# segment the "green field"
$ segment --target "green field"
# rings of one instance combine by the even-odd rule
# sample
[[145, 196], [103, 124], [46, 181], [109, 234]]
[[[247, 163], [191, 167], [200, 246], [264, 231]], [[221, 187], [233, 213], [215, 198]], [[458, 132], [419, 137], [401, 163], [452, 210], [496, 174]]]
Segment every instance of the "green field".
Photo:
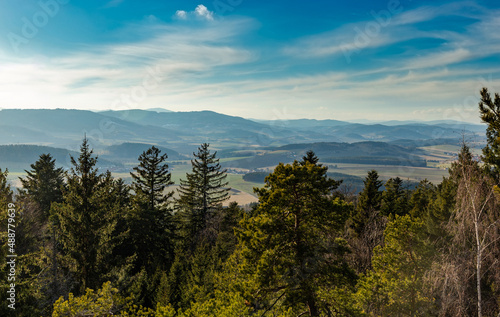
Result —
[[[452, 153], [454, 154], [459, 152], [460, 150], [460, 146], [454, 145], [442, 144], [444, 145], [437, 145], [422, 147], [419, 148], [429, 153], [442, 155], [446, 152], [448, 153]], [[471, 152], [475, 155], [481, 155], [482, 153], [482, 149], [480, 148], [470, 148]]]
[[335, 164], [330, 164], [329, 166], [337, 165], [337, 169], [331, 168], [330, 172], [337, 172], [357, 176], [364, 178], [369, 171], [373, 169], [377, 171], [382, 179], [386, 180], [390, 178], [399, 177], [405, 180], [422, 181], [420, 180], [426, 179], [436, 184], [441, 183], [443, 176], [448, 176], [448, 171], [443, 169], [434, 168], [430, 168], [399, 166], [372, 165], [350, 164], [342, 164], [339, 163]]
[[[455, 158], [453, 154], [459, 152], [459, 146], [449, 145], [435, 145], [437, 146], [423, 147], [421, 149], [425, 150], [428, 156], [427, 158], [434, 161], [428, 162], [428, 167], [418, 167], [398, 166], [376, 165], [352, 164], [344, 163], [326, 163], [330, 172], [334, 172], [357, 176], [362, 178], [366, 177], [368, 171], [374, 169], [378, 171], [381, 179], [386, 180], [392, 177], [399, 177], [405, 180], [419, 181], [426, 179], [436, 184], [440, 183], [443, 177], [448, 175], [448, 169]], [[229, 187], [249, 194], [254, 195], [253, 188], [264, 185], [258, 183], [248, 182], [243, 180], [243, 174], [236, 174], [228, 173]], [[189, 160], [185, 160], [185, 164], [174, 164], [170, 163], [170, 168], [172, 175], [172, 179], [175, 184], [179, 184], [181, 179], [185, 179], [186, 173], [191, 172], [191, 165]], [[18, 177], [26, 176], [23, 169], [30, 166], [21, 166], [15, 163], [4, 164], [9, 168], [9, 179], [15, 187], [21, 186]], [[132, 169], [137, 163], [135, 162], [124, 162], [125, 171], [119, 172], [113, 172], [114, 177], [118, 177], [123, 179], [129, 184], [132, 180], [130, 175], [125, 169]], [[228, 162], [234, 160], [249, 158], [249, 156], [237, 156], [239, 157], [224, 158], [219, 161], [223, 162]], [[479, 154], [482, 150], [473, 148], [474, 154]]]
[[[443, 176], [449, 175], [446, 169], [451, 164], [441, 163], [434, 163], [435, 167], [429, 167], [425, 168], [419, 167], [373, 165], [351, 164], [338, 163], [334, 164], [324, 164], [330, 167], [328, 171], [357, 176], [364, 178], [369, 170], [373, 169], [377, 170], [381, 178], [385, 180], [394, 177], [416, 181], [427, 179], [436, 184], [441, 183]], [[264, 185], [258, 183], [248, 182], [243, 180], [243, 174], [232, 174], [228, 174], [229, 187], [254, 195], [253, 188]], [[172, 179], [176, 184], [180, 184], [180, 178], [185, 179], [186, 172], [191, 172], [191, 165], [176, 165], [172, 167]], [[14, 186], [18, 187], [20, 184], [18, 177], [24, 177], [25, 173], [21, 170], [9, 170], [9, 174], [8, 178]], [[124, 179], [128, 184], [132, 180], [130, 174], [125, 172], [113, 173], [114, 178], [115, 177]], [[337, 168], [333, 168], [336, 164]]]

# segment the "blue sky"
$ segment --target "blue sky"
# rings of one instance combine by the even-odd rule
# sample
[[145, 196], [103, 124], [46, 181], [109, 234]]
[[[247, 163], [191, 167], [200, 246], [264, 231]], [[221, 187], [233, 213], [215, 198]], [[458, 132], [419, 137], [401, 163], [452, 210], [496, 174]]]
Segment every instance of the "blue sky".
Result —
[[176, 111], [211, 110], [227, 114], [260, 119], [286, 119], [305, 118], [351, 120], [440, 120], [447, 119], [478, 122], [477, 104], [480, 87], [486, 86], [492, 91], [500, 92], [500, 5], [495, 1], [310, 1], [212, 0], [208, 1], [118, 0], [103, 1], [91, 0], [3, 0], [0, 6], [0, 108], [72, 108], [94, 110], [144, 109], [160, 107]]

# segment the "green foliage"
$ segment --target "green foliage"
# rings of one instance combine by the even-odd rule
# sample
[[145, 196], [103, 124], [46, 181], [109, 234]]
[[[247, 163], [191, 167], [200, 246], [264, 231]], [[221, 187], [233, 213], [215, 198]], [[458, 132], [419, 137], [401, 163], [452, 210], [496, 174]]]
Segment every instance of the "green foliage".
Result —
[[480, 92], [481, 98], [479, 105], [480, 115], [482, 121], [488, 125], [486, 132], [487, 140], [487, 144], [485, 148], [483, 148], [483, 160], [487, 165], [487, 170], [498, 180], [500, 177], [500, 95], [496, 92], [492, 100], [487, 88], [483, 88]]
[[443, 245], [449, 238], [447, 231], [447, 227], [455, 207], [456, 201], [457, 183], [452, 178], [443, 178], [442, 183], [438, 184], [435, 190], [435, 198], [428, 203], [430, 204], [425, 221], [428, 233], [433, 237], [437, 245]]
[[243, 211], [238, 207], [236, 203], [232, 203], [229, 207], [218, 210], [209, 220], [206, 228], [203, 232], [203, 237], [194, 251], [190, 252], [185, 252], [179, 248], [176, 253], [176, 257], [168, 275], [165, 275], [165, 287], [158, 292], [158, 303], [163, 305], [170, 303], [173, 307], [178, 308], [188, 309], [192, 303], [207, 301], [215, 296], [215, 291], [221, 281], [217, 277], [219, 273], [223, 270], [224, 263], [233, 253], [236, 247], [237, 241], [233, 229], [237, 227], [239, 222], [243, 215]]
[[44, 221], [48, 220], [50, 207], [52, 202], [62, 202], [64, 181], [64, 177], [63, 168], [55, 168], [55, 161], [50, 154], [42, 154], [39, 159], [33, 164], [31, 164], [31, 171], [24, 171], [28, 174], [26, 178], [20, 178], [23, 188], [33, 201], [37, 203], [42, 211], [44, 218], [40, 221]]
[[239, 233], [239, 237], [246, 263], [251, 264], [252, 268], [248, 268], [262, 296], [273, 294], [278, 297], [274, 300], [287, 307], [299, 310], [307, 306], [312, 316], [318, 315], [322, 305], [318, 302], [317, 291], [321, 285], [341, 286], [353, 281], [353, 273], [347, 266], [343, 257], [348, 250], [345, 241], [338, 236], [349, 214], [351, 206], [337, 198], [333, 200], [331, 195], [338, 183], [326, 176], [327, 168], [306, 161], [301, 163], [295, 162], [290, 165], [279, 164], [267, 178], [265, 186], [261, 189], [256, 189], [260, 202], [252, 216], [243, 220]]
[[412, 207], [410, 214], [414, 217], [425, 219], [429, 216], [431, 203], [433, 201], [436, 199], [436, 187], [426, 179], [420, 182], [413, 193], [410, 199], [410, 204]]
[[319, 159], [316, 155], [312, 150], [308, 150], [300, 162], [303, 166], [304, 165], [308, 162], [312, 164], [318, 165]]
[[5, 169], [3, 172], [1, 168], [0, 169], [0, 206], [4, 212], [7, 209], [8, 203], [12, 202], [13, 191], [12, 190], [7, 180], [8, 173], [8, 169]]
[[[170, 204], [173, 192], [165, 193], [168, 186], [172, 185], [171, 176], [166, 163], [167, 154], [160, 155], [161, 151], [153, 146], [139, 156], [139, 165], [134, 167], [135, 173], [131, 173], [133, 180], [132, 186], [135, 193], [132, 198], [132, 209], [128, 216], [128, 221], [131, 232], [131, 243], [138, 260], [137, 268], [145, 267], [147, 275], [151, 277], [158, 274], [158, 270], [163, 271], [168, 270], [174, 258], [173, 252], [174, 226], [172, 222], [171, 208]], [[152, 291], [159, 285], [155, 284], [151, 289]], [[156, 283], [161, 279], [157, 275]]]
[[352, 212], [347, 224], [347, 230], [346, 235], [353, 252], [350, 257], [350, 261], [358, 273], [364, 273], [371, 268], [371, 260], [373, 249], [382, 242], [382, 236], [386, 220], [380, 213], [382, 198], [382, 193], [380, 190], [382, 183], [379, 179], [378, 173], [374, 170], [370, 170], [364, 181], [364, 186], [363, 191], [359, 194], [356, 209]]
[[[0, 223], [1, 221], [0, 230], [0, 242], [1, 240], [0, 256], [2, 259], [6, 259], [8, 248], [7, 222], [8, 214], [8, 209], [9, 203], [12, 203], [12, 198], [13, 192], [7, 180], [8, 173], [8, 169], [2, 170], [0, 167]], [[0, 289], [4, 295], [9, 289], [9, 284], [6, 277], [7, 277], [8, 271], [7, 261], [3, 260], [0, 263], [0, 271], [2, 278], [0, 281]], [[6, 306], [10, 303], [6, 300], [3, 300], [0, 304], [0, 314], [3, 316], [9, 316], [13, 315], [11, 310]]]
[[96, 291], [92, 289], [86, 289], [85, 294], [76, 298], [71, 292], [68, 296], [68, 300], [61, 297], [54, 303], [52, 317], [77, 316], [114, 316], [133, 317], [142, 316], [174, 317], [173, 311], [169, 306], [164, 307], [158, 306], [156, 311], [137, 305], [132, 302], [132, 298], [125, 298], [118, 293], [118, 289], [112, 287], [110, 281], [104, 283], [100, 289]]
[[107, 316], [112, 314], [115, 307], [116, 301], [115, 294], [119, 291], [116, 289], [111, 287], [111, 282], [106, 282], [101, 286], [103, 287], [96, 292], [91, 289], [86, 289], [85, 294], [79, 297], [75, 297], [71, 292], [66, 300], [62, 297], [54, 303], [53, 317], [74, 316]]
[[180, 310], [177, 316], [180, 317], [223, 317], [246, 316], [252, 316], [250, 307], [245, 304], [245, 300], [239, 293], [224, 293], [217, 291], [215, 293], [215, 297], [204, 301], [197, 301], [188, 309], [184, 311]]
[[161, 207], [172, 197], [173, 192], [166, 195], [164, 193], [165, 188], [175, 183], [171, 179], [171, 174], [168, 169], [168, 166], [165, 162], [168, 157], [167, 154], [160, 155], [161, 151], [154, 146], [139, 155], [139, 166], [135, 167], [134, 168], [135, 173], [130, 173], [133, 179], [133, 188], [138, 199], [148, 203], [146, 208], [152, 211]]
[[[382, 197], [382, 193], [380, 190], [382, 183], [379, 179], [379, 175], [375, 170], [371, 170], [365, 179], [364, 184], [365, 186], [363, 190], [360, 194], [358, 204], [356, 210], [360, 213], [366, 212], [372, 210], [380, 210], [381, 199]], [[362, 230], [362, 226], [355, 230], [358, 232]]]
[[433, 299], [428, 297], [429, 291], [426, 287], [423, 279], [425, 272], [429, 269], [432, 262], [433, 249], [426, 236], [423, 222], [417, 218], [413, 220], [409, 214], [401, 217], [396, 215], [394, 220], [389, 222], [384, 233], [384, 245], [375, 247], [373, 259], [373, 270], [369, 272], [359, 280], [357, 296], [362, 309], [371, 316], [429, 316], [433, 303]]
[[198, 149], [198, 153], [194, 153], [195, 159], [191, 160], [192, 166], [192, 172], [186, 174], [186, 180], [180, 180], [179, 197], [176, 201], [182, 223], [183, 237], [188, 244], [190, 250], [192, 251], [196, 248], [199, 238], [200, 233], [206, 228], [207, 222], [214, 212], [221, 207], [222, 202], [229, 198], [229, 188], [226, 187], [228, 183], [226, 180], [226, 170], [223, 170], [216, 156], [217, 152], [210, 153], [209, 144], [203, 143]]
[[113, 252], [121, 238], [121, 233], [117, 232], [120, 213], [122, 208], [120, 199], [121, 195], [115, 195], [114, 187], [117, 183], [112, 178], [110, 174], [99, 174], [96, 167], [97, 158], [92, 156], [87, 139], [84, 139], [81, 148], [81, 153], [77, 160], [71, 157], [73, 167], [67, 177], [68, 187], [64, 194], [64, 202], [59, 204], [52, 204], [51, 212], [56, 216], [57, 234], [67, 261], [67, 267], [75, 277], [78, 289], [81, 293], [87, 288], [92, 288], [100, 284], [103, 278], [107, 277], [112, 268], [117, 275], [121, 269], [109, 267], [113, 263]]
[[381, 200], [381, 211], [382, 215], [386, 216], [393, 215], [398, 215], [402, 216], [407, 214], [409, 210], [408, 202], [409, 198], [409, 190], [404, 188], [403, 180], [398, 177], [394, 178], [390, 178], [385, 185], [385, 189], [382, 193]]

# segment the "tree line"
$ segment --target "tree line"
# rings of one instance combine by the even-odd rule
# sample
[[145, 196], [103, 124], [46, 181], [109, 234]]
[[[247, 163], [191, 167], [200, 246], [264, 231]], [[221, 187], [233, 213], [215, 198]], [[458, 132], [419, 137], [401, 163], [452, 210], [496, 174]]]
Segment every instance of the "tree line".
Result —
[[[265, 186], [254, 190], [260, 201], [248, 212], [233, 203], [223, 207], [229, 196], [225, 172], [208, 144], [202, 144], [191, 160], [192, 170], [181, 180], [176, 196], [168, 187], [173, 184], [166, 155], [153, 146], [139, 156], [130, 185], [106, 172], [102, 173], [96, 168], [97, 159], [85, 138], [78, 157], [71, 157], [72, 168], [64, 172], [49, 153], [41, 155], [21, 181], [22, 187], [15, 193], [7, 181], [7, 170], [0, 170], [1, 257], [6, 260], [9, 244], [6, 227], [8, 203], [14, 202], [18, 211], [16, 218], [16, 311], [11, 310], [4, 299], [0, 305], [0, 315], [8, 316], [276, 316], [499, 316], [500, 308], [500, 97], [482, 89], [479, 107], [482, 120], [487, 123], [487, 143], [480, 161], [464, 142], [448, 176], [437, 186], [424, 179], [415, 187], [397, 177], [383, 182], [375, 170], [368, 172], [359, 196], [339, 189], [341, 181], [327, 177], [328, 170], [312, 151], [291, 164], [279, 164], [265, 179]], [[7, 264], [5, 260], [0, 266], [3, 278], [0, 283], [4, 295], [8, 289]]]

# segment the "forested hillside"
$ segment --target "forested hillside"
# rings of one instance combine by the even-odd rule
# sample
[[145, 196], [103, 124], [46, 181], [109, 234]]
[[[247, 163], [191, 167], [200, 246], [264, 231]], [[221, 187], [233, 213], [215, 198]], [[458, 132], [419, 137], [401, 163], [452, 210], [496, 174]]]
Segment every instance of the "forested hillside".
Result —
[[[191, 170], [178, 182], [175, 194], [169, 186], [174, 184], [165, 148], [153, 146], [136, 153], [137, 161], [130, 174], [131, 185], [96, 166], [101, 158], [95, 155], [87, 138], [83, 139], [78, 153], [71, 153], [69, 170], [62, 169], [58, 153], [40, 155], [21, 179], [22, 188], [15, 192], [7, 180], [8, 170], [0, 165], [1, 271], [0, 287], [4, 296], [0, 308], [0, 316], [214, 316], [500, 316], [500, 97], [497, 93], [494, 98], [483, 88], [479, 108], [482, 120], [488, 125], [483, 156], [477, 157], [464, 142], [446, 177], [438, 185], [424, 180], [415, 186], [395, 177], [383, 182], [375, 169], [363, 177], [363, 187], [359, 194], [341, 187], [342, 175], [327, 168], [328, 159], [317, 155], [327, 147], [343, 147], [337, 144], [314, 144], [291, 163], [279, 163], [265, 178], [265, 186], [254, 189], [259, 201], [248, 211], [233, 203], [223, 208], [229, 197], [227, 174], [217, 152], [203, 142], [191, 156]], [[361, 144], [374, 157], [379, 144]], [[305, 145], [287, 146], [286, 151], [303, 150]], [[122, 147], [123, 155], [138, 146], [130, 144]], [[392, 145], [394, 151], [405, 151], [400, 146]], [[263, 178], [262, 172], [247, 177]]]

